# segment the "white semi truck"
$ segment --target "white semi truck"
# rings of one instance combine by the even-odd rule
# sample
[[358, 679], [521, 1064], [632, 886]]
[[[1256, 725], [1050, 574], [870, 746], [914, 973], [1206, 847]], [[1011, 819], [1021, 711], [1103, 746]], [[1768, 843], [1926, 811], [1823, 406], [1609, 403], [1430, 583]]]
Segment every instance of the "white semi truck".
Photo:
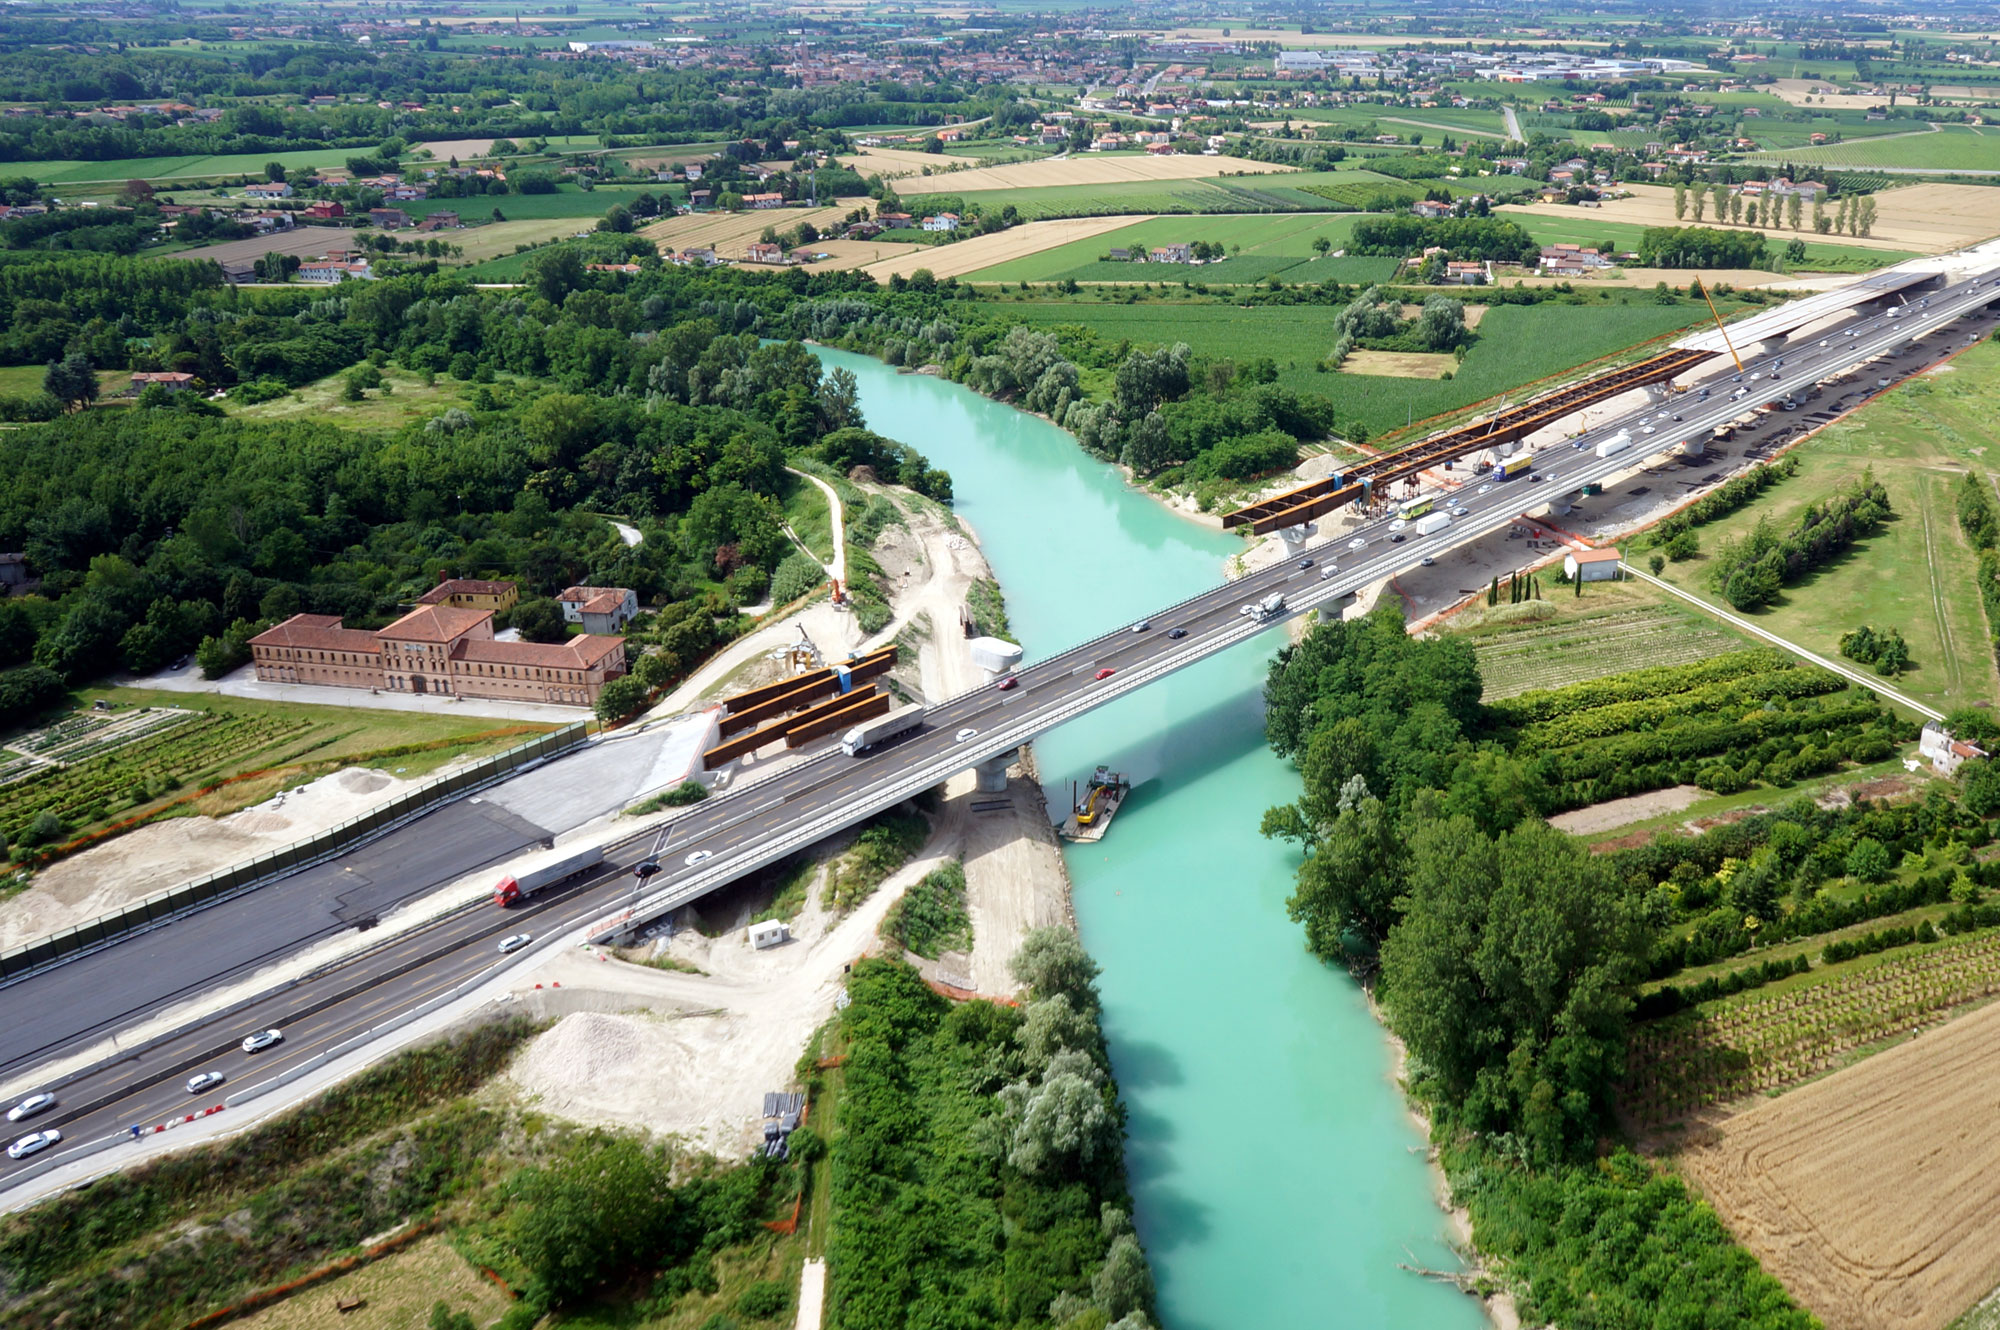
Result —
[[1447, 528], [1451, 523], [1451, 517], [1448, 513], [1432, 512], [1419, 520], [1414, 526], [1414, 534], [1419, 537], [1427, 536]]
[[601, 864], [603, 859], [602, 846], [594, 846], [568, 855], [517, 875], [504, 876], [496, 885], [493, 903], [503, 908], [526, 899], [547, 888], [569, 880]]
[[850, 728], [843, 736], [841, 743], [842, 752], [850, 757], [857, 756], [875, 747], [912, 732], [923, 725], [927, 712], [926, 706], [913, 704], [892, 711], [885, 715]]
[[1599, 442], [1595, 447], [1595, 455], [1600, 458], [1605, 458], [1623, 451], [1632, 445], [1632, 437], [1629, 431], [1621, 429], [1614, 435]]

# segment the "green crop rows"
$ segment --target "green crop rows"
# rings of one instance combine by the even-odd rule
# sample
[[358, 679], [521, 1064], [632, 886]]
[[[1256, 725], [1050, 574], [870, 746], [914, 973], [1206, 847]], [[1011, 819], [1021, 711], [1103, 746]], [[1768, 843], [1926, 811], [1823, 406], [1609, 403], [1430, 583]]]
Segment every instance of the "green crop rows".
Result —
[[1965, 170], [2000, 171], [2000, 131], [1987, 132], [1973, 126], [1936, 126], [1934, 132], [1875, 138], [1827, 146], [1787, 149], [1779, 153], [1762, 153], [1748, 159], [1754, 161], [1782, 161], [1801, 165], [1911, 168], [1940, 171]]
[[285, 717], [218, 716], [203, 711], [163, 732], [154, 731], [135, 742], [66, 767], [45, 767], [38, 773], [0, 789], [0, 835], [16, 844], [41, 812], [53, 812], [68, 832], [209, 775], [228, 760], [259, 751], [310, 725], [307, 720]]
[[1772, 1091], [1838, 1067], [1867, 1046], [1931, 1024], [1958, 1006], [2000, 993], [2000, 933], [1942, 944], [1889, 960], [1847, 976], [1748, 1001], [1713, 1014], [1696, 1014], [1641, 1028], [1632, 1039], [1629, 1076], [1620, 1099], [1642, 1128], [1676, 1121], [1697, 1110], [1754, 1093]]
[[1473, 638], [1489, 704], [1535, 688], [1552, 688], [1608, 674], [1654, 666], [1692, 663], [1736, 647], [1739, 641], [1727, 632], [1664, 607], [1636, 607], [1593, 617], [1540, 623]]

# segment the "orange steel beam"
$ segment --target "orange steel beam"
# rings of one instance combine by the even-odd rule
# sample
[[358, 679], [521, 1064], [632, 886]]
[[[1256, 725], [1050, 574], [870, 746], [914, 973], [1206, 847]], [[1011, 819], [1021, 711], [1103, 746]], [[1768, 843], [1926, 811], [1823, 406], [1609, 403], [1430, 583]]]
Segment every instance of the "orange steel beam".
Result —
[[[835, 666], [825, 668], [753, 688], [723, 700], [720, 704], [727, 713], [733, 714], [789, 691], [810, 680], [835, 677]], [[897, 658], [897, 646], [890, 644], [855, 660], [848, 667], [854, 678], [873, 677], [893, 667]]]
[[719, 731], [723, 738], [751, 729], [771, 718], [800, 708], [837, 690], [838, 683], [831, 671], [815, 671], [786, 681], [791, 686], [783, 691], [767, 696], [753, 704], [732, 710], [719, 720]]
[[1356, 501], [1365, 492], [1361, 480], [1379, 487], [1487, 445], [1511, 441], [1535, 432], [1588, 405], [1645, 384], [1671, 378], [1711, 358], [1712, 352], [1673, 351], [1559, 390], [1533, 401], [1342, 471], [1338, 484], [1329, 477], [1224, 515], [1224, 528], [1247, 525], [1258, 535], [1302, 523]]
[[797, 729], [837, 713], [844, 714], [851, 708], [859, 708], [872, 701], [882, 701], [887, 710], [887, 697], [876, 693], [874, 685], [870, 684], [789, 717], [781, 719], [726, 741], [707, 751], [703, 759], [704, 770], [709, 770], [789, 736]]
[[793, 749], [859, 722], [887, 714], [893, 705], [893, 699], [887, 694], [872, 694], [861, 699], [844, 699], [841, 706], [819, 709], [795, 719], [785, 737], [786, 748]]

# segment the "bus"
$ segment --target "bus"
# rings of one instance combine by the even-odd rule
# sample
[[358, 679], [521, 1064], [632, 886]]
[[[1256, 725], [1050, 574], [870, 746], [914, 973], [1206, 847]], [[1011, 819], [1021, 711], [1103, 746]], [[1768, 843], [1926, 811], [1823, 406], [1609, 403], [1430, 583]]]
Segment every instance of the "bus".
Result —
[[1425, 496], [1403, 502], [1399, 508], [1399, 516], [1406, 520], [1413, 520], [1431, 511], [1435, 504], [1435, 496]]

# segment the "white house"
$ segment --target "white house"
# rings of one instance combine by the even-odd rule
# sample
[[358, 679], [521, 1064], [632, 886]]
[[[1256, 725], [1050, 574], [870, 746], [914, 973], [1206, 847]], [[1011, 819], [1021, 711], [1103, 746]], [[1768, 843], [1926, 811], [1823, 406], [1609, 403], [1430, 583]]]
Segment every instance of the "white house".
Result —
[[1563, 566], [1565, 575], [1568, 579], [1588, 582], [1592, 581], [1613, 580], [1618, 576], [1621, 556], [1617, 548], [1603, 548], [1570, 552], [1565, 555]]
[[951, 232], [957, 230], [961, 219], [954, 213], [947, 212], [924, 218], [921, 224], [921, 229], [927, 232]]
[[1929, 721], [1923, 726], [1920, 736], [1919, 753], [1930, 761], [1935, 771], [1942, 775], [1952, 776], [1966, 758], [1987, 756], [1984, 750], [1970, 743], [1957, 740], [1936, 721]]

